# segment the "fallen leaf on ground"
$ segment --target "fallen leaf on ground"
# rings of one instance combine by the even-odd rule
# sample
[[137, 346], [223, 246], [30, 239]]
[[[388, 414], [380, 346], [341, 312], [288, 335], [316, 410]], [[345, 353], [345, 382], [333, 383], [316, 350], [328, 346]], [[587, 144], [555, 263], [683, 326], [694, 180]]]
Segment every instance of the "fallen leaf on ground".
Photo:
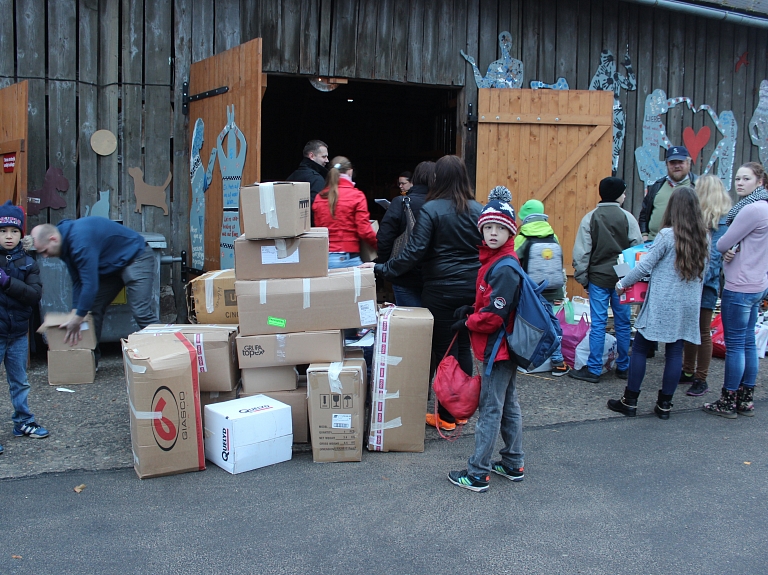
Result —
[[745, 461], [744, 464], [747, 465], [751, 465], [751, 462], [747, 461]]
[[18, 555], [12, 555], [12, 558], [15, 559], [22, 559], [22, 556]]
[[77, 493], [81, 493], [86, 487], [86, 485], [84, 484], [80, 484], [74, 488], [74, 491]]

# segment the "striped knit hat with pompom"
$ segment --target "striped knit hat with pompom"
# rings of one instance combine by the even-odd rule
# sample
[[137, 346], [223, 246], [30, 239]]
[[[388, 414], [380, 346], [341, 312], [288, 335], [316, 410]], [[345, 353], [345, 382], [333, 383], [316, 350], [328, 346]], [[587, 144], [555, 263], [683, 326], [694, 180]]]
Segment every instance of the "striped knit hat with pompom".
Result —
[[496, 223], [509, 229], [512, 235], [516, 235], [517, 231], [515, 212], [510, 203], [512, 199], [510, 190], [503, 186], [498, 186], [493, 189], [489, 195], [489, 201], [484, 208], [478, 220], [478, 228], [481, 233], [484, 225], [491, 223]]

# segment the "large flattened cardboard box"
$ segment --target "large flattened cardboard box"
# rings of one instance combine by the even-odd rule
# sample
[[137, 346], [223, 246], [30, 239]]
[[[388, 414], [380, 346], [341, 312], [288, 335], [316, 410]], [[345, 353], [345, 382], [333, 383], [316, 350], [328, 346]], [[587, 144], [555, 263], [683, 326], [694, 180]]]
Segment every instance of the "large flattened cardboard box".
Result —
[[81, 324], [80, 332], [82, 340], [74, 345], [71, 345], [65, 342], [66, 330], [58, 327], [68, 321], [74, 316], [74, 312], [70, 313], [63, 313], [51, 312], [46, 314], [43, 322], [37, 331], [45, 335], [49, 350], [61, 351], [76, 350], [92, 350], [96, 348], [97, 342], [92, 315], [88, 313]]
[[210, 271], [190, 281], [186, 289], [188, 316], [191, 323], [208, 324], [238, 324], [238, 313], [237, 300], [234, 286], [235, 280], [234, 269]]
[[264, 395], [257, 395], [205, 406], [205, 457], [228, 472], [235, 474], [286, 461], [291, 459], [293, 438], [292, 431], [291, 408], [287, 405]]
[[310, 230], [311, 216], [310, 188], [308, 182], [274, 182], [270, 183], [256, 183], [240, 188], [241, 226], [246, 239], [285, 238], [298, 236]]
[[235, 286], [237, 293], [241, 335], [255, 335], [364, 327], [371, 327], [376, 325], [376, 288], [373, 269], [356, 267], [330, 270], [328, 277], [304, 278], [251, 281], [236, 281]]
[[314, 462], [330, 462], [361, 461], [364, 429], [366, 390], [366, 367], [364, 361], [353, 359], [335, 363], [311, 364], [307, 370], [309, 413], [313, 458]]
[[241, 369], [289, 365], [299, 365], [312, 363], [341, 361], [343, 357], [343, 333], [339, 330], [328, 330], [324, 331], [248, 336], [238, 335], [236, 339], [238, 361]]
[[[306, 387], [301, 387], [294, 390], [284, 391], [265, 392], [264, 395], [291, 406], [293, 438], [293, 443], [309, 443], [309, 427], [308, 416], [307, 393]], [[241, 393], [240, 397], [248, 397], [252, 394]]]
[[243, 234], [234, 243], [236, 280], [243, 280], [316, 277], [328, 276], [329, 241], [327, 228], [313, 228], [309, 231], [295, 238], [275, 238], [256, 240], [247, 240]]
[[252, 368], [246, 368], [242, 369], [242, 390], [244, 394], [251, 395], [276, 391], [280, 391], [295, 390], [298, 386], [298, 373], [295, 366], [272, 366], [274, 367]]
[[235, 339], [237, 334], [237, 325], [221, 325], [201, 324], [195, 325], [167, 324], [153, 324], [143, 329], [140, 333], [156, 334], [163, 333], [181, 333], [196, 348], [199, 384], [200, 392], [225, 392], [232, 391], [237, 385], [239, 378], [239, 371], [237, 363]]
[[47, 352], [48, 360], [48, 380], [50, 385], [75, 384], [87, 384], [95, 382], [95, 360], [93, 350], [74, 349], [72, 350], [50, 350]]
[[433, 315], [425, 308], [388, 307], [380, 311], [372, 372], [371, 413], [368, 449], [374, 451], [422, 452], [424, 448], [425, 429], [424, 418], [427, 408], [433, 321]]
[[205, 470], [205, 463], [198, 382], [197, 357], [194, 346], [180, 333], [155, 335], [135, 333], [122, 342], [123, 354], [129, 400], [131, 437], [135, 471], [140, 478], [146, 478], [201, 470]]

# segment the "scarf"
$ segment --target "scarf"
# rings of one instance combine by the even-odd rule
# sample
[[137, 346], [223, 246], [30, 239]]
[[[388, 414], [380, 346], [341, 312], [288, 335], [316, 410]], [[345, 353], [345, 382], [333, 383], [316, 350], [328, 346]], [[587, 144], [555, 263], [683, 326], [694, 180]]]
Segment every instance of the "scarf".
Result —
[[748, 205], [761, 200], [768, 201], [768, 192], [763, 186], [759, 186], [749, 195], [743, 198], [731, 208], [726, 217], [726, 225], [730, 226], [733, 221], [741, 209]]

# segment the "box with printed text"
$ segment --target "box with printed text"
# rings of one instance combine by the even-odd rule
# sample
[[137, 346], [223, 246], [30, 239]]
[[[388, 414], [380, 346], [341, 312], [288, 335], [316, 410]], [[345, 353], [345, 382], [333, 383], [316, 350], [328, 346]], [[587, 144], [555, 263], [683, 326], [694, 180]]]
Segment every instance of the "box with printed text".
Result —
[[250, 368], [340, 361], [343, 356], [343, 333], [339, 330], [327, 330], [280, 334], [256, 335], [247, 336], [239, 335], [236, 339], [238, 361], [241, 369]]
[[235, 280], [234, 269], [211, 271], [191, 280], [186, 287], [188, 315], [190, 323], [209, 324], [238, 324], [238, 311], [237, 300], [234, 286]]

